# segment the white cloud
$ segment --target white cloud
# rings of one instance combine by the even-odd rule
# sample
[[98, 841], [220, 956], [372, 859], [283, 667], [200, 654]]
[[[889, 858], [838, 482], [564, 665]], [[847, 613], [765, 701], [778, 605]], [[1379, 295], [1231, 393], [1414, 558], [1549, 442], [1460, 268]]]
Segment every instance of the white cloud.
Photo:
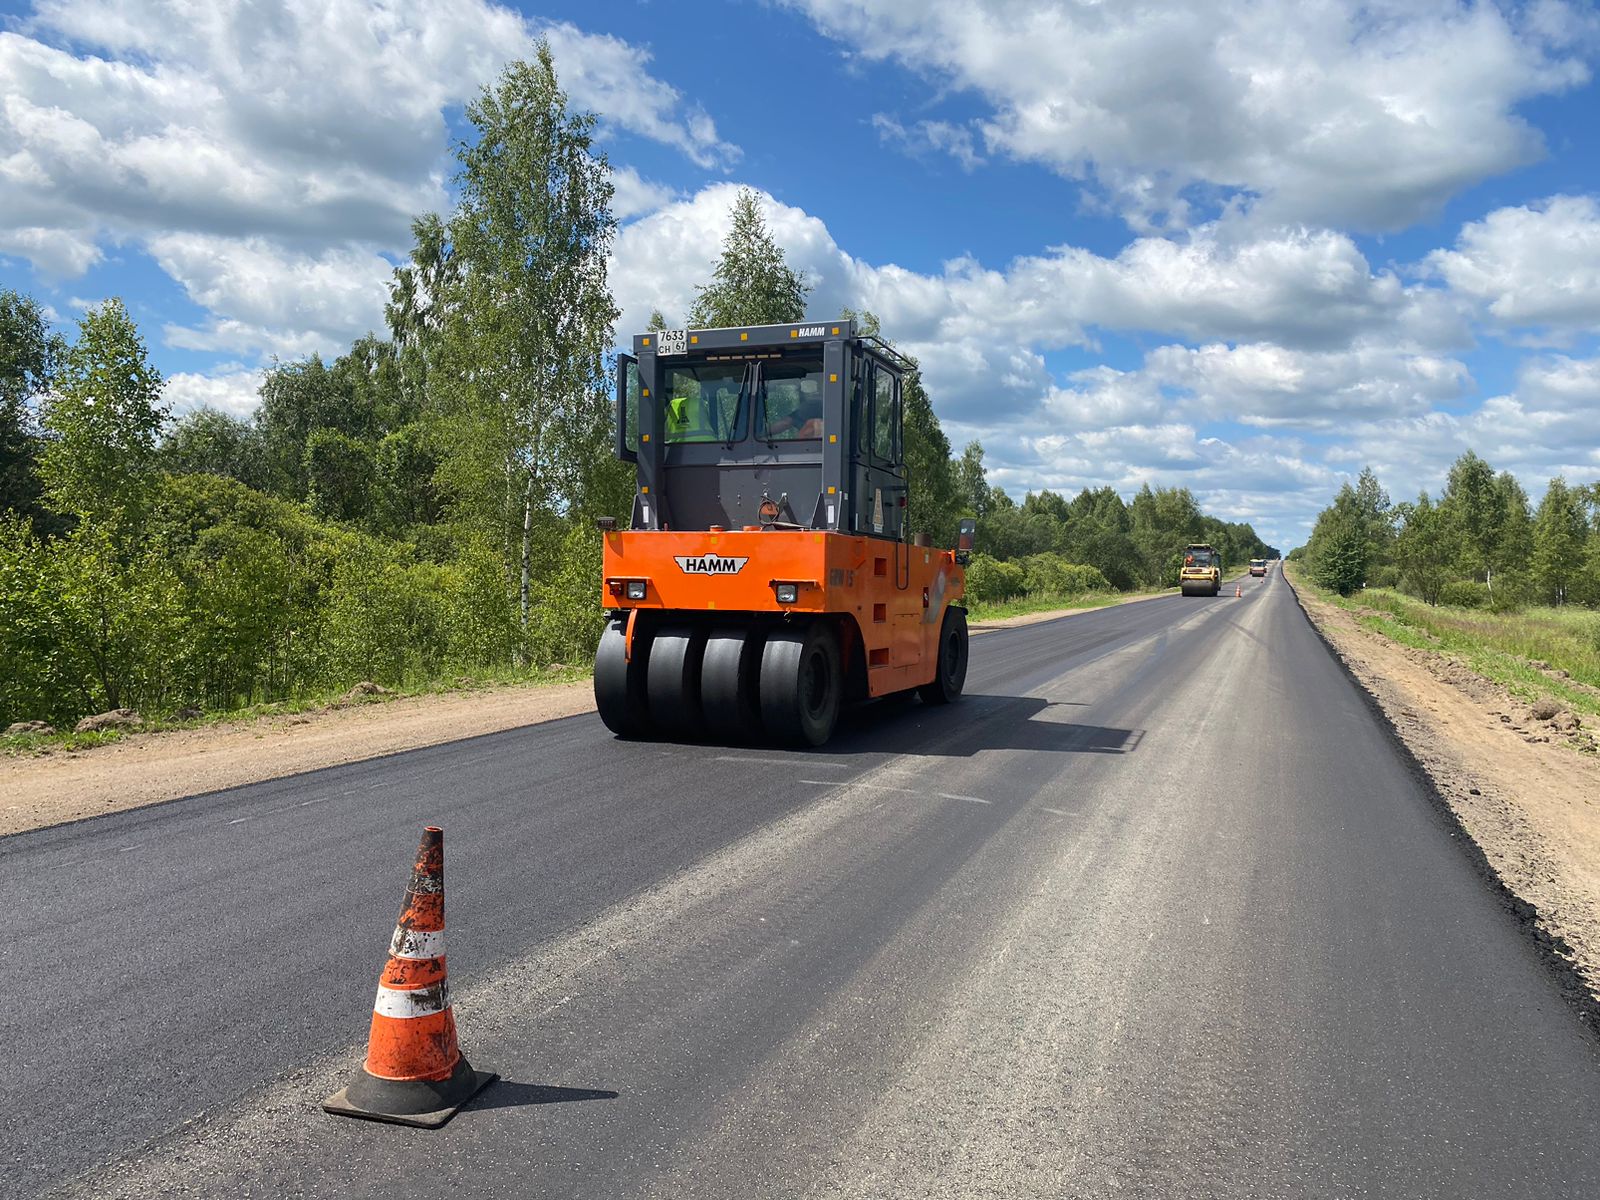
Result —
[[1485, 305], [1489, 315], [1502, 327], [1529, 327], [1555, 332], [1600, 331], [1600, 206], [1592, 196], [1559, 195], [1533, 205], [1502, 208], [1464, 226], [1454, 249], [1434, 251], [1426, 264], [1455, 290]]
[[677, 198], [677, 193], [667, 186], [644, 179], [635, 169], [629, 166], [613, 167], [612, 180], [615, 189], [612, 206], [614, 216], [620, 221], [626, 221], [654, 211]]
[[648, 51], [616, 37], [583, 33], [569, 23], [552, 24], [542, 31], [549, 41], [564, 89], [578, 106], [602, 114], [605, 121], [676, 148], [702, 168], [730, 164], [742, 156], [739, 148], [718, 138], [713, 120], [700, 105], [686, 102], [679, 91], [647, 71], [652, 56]]
[[[1217, 511], [1244, 520], [1282, 508], [1272, 527], [1284, 531], [1313, 517], [1342, 479], [1345, 466], [1328, 458], [1328, 444], [1355, 426], [1418, 419], [1470, 400], [1474, 381], [1450, 351], [1471, 339], [1460, 300], [1440, 288], [1409, 283], [1390, 270], [1374, 270], [1347, 236], [1301, 229], [1266, 231], [1223, 221], [1172, 238], [1140, 237], [1112, 258], [1069, 246], [1017, 259], [998, 270], [961, 258], [930, 274], [863, 261], [840, 249], [821, 220], [758, 192], [767, 227], [814, 286], [809, 311], [827, 317], [846, 305], [875, 312], [898, 345], [919, 357], [930, 392], [953, 443], [982, 438], [995, 482], [1012, 490], [1110, 485], [1127, 492], [1145, 481], [1186, 484]], [[624, 338], [642, 329], [652, 306], [679, 324], [713, 268], [737, 186], [730, 182], [668, 204], [622, 229], [612, 266]], [[1053, 377], [1045, 354], [1064, 348], [1090, 349], [1105, 332], [1187, 337], [1155, 347], [1131, 371], [1100, 364], [1061, 381]]]
[[1510, 470], [1536, 499], [1550, 478], [1562, 474], [1572, 483], [1600, 482], [1600, 432], [1594, 417], [1600, 410], [1600, 360], [1555, 356], [1524, 361], [1513, 393], [1492, 397], [1475, 409], [1460, 413], [1437, 410], [1405, 419], [1359, 423], [1346, 430], [1348, 440], [1337, 453], [1351, 464], [1370, 463], [1396, 498], [1410, 498], [1426, 487], [1436, 498], [1452, 462], [1470, 448], [1499, 470]]
[[[1226, 355], [1215, 345], [1196, 363], [1168, 365], [1165, 382], [1205, 391], [1248, 382], [1248, 370], [1277, 372], [1277, 383], [1256, 379], [1259, 423], [1291, 418], [1343, 387], [1347, 402], [1413, 406], [1452, 387], [1460, 366], [1435, 357], [1439, 350], [1466, 342], [1469, 333], [1457, 303], [1439, 289], [1407, 284], [1389, 271], [1374, 272], [1352, 241], [1341, 234], [1293, 229], [1257, 232], [1224, 221], [1175, 238], [1140, 237], [1111, 259], [1071, 246], [1016, 259], [1000, 271], [967, 259], [952, 260], [936, 275], [865, 263], [843, 251], [816, 217], [762, 194], [762, 213], [790, 262], [812, 280], [811, 314], [832, 316], [844, 305], [872, 310], [902, 347], [921, 359], [931, 387], [957, 422], [1030, 410], [1054, 386], [1042, 354], [1068, 347], [1093, 347], [1098, 331], [1174, 335], [1205, 343], [1246, 344]], [[736, 185], [720, 183], [634, 222], [619, 235], [611, 275], [623, 315], [618, 333], [625, 337], [643, 328], [652, 306], [680, 322], [714, 266]], [[1392, 386], [1363, 392], [1362, 374], [1382, 368]], [[1332, 421], [1340, 411], [1328, 400], [1314, 415]]]
[[1467, 186], [1532, 161], [1544, 151], [1540, 135], [1515, 113], [1521, 101], [1583, 84], [1589, 73], [1574, 49], [1594, 32], [1593, 13], [1551, 0], [1519, 10], [1441, 0], [1314, 0], [1293, 4], [1262, 4], [1246, 0], [1146, 1], [1112, 4], [1028, 0], [788, 0], [859, 57], [891, 59], [980, 95], [993, 109], [983, 128], [989, 149], [1102, 184], [1139, 228], [1188, 223], [1189, 199], [1239, 191], [1258, 198], [1264, 220], [1388, 229], [1409, 225]]
[[230, 315], [213, 317], [201, 331], [170, 326], [165, 330], [168, 343], [184, 348], [292, 356], [313, 352], [339, 354], [355, 337], [384, 327], [384, 304], [393, 265], [382, 256], [366, 250], [338, 247], [315, 254], [295, 253], [258, 238], [225, 238], [196, 234], [167, 234], [151, 239], [148, 249], [165, 272], [181, 284], [192, 301], [211, 312]]
[[262, 376], [261, 372], [244, 368], [236, 364], [229, 364], [209, 374], [191, 373], [177, 373], [167, 378], [163, 397], [176, 417], [203, 407], [217, 409], [237, 417], [246, 417], [256, 408]]
[[79, 230], [50, 228], [39, 226], [0, 228], [0, 255], [8, 255], [27, 260], [47, 276], [54, 278], [77, 278], [103, 257], [92, 235]]
[[887, 114], [877, 113], [872, 117], [872, 125], [886, 142], [898, 145], [913, 153], [931, 151], [946, 154], [956, 159], [963, 169], [969, 172], [984, 164], [985, 159], [977, 152], [974, 131], [970, 128], [942, 121], [927, 120], [919, 121], [909, 128]]
[[[569, 23], [539, 23], [490, 0], [418, 5], [398, 0], [291, 0], [266, 6], [239, 0], [43, 0], [15, 32], [0, 32], [0, 196], [0, 254], [25, 258], [51, 277], [73, 278], [100, 260], [107, 242], [147, 249], [210, 314], [200, 329], [174, 329], [174, 344], [242, 353], [328, 347], [381, 322], [383, 251], [406, 251], [413, 216], [446, 206], [446, 112], [476, 96], [510, 59], [529, 54], [536, 35], [549, 37], [561, 80], [575, 107], [602, 110], [601, 133], [623, 130], [672, 146], [700, 165], [724, 164], [738, 157], [703, 109], [649, 71], [649, 52], [613, 36], [584, 33]], [[671, 193], [625, 169], [617, 174], [619, 214], [635, 216], [670, 199]]]

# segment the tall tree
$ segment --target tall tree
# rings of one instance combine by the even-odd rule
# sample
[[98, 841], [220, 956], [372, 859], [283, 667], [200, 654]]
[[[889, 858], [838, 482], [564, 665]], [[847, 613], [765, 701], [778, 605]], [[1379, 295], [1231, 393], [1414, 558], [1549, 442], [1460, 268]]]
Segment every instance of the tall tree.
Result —
[[0, 512], [13, 511], [41, 520], [45, 514], [40, 502], [44, 490], [37, 476], [37, 458], [41, 445], [35, 408], [39, 398], [47, 391], [65, 349], [64, 341], [50, 331], [42, 309], [35, 300], [10, 289], [0, 289]]
[[984, 451], [979, 441], [975, 440], [967, 444], [955, 465], [956, 484], [962, 510], [979, 519], [986, 517], [992, 506], [992, 495], [983, 463]]
[[1533, 527], [1529, 499], [1525, 490], [1509, 471], [1502, 471], [1496, 477], [1494, 487], [1496, 519], [1498, 523], [1492, 548], [1491, 564], [1494, 574], [1525, 580], [1533, 552]]
[[1369, 561], [1368, 527], [1355, 489], [1347, 483], [1341, 487], [1333, 504], [1319, 515], [1307, 548], [1308, 567], [1314, 579], [1323, 586], [1348, 596], [1364, 584]]
[[570, 111], [547, 42], [539, 41], [533, 62], [515, 61], [465, 109], [476, 138], [457, 147], [459, 203], [447, 226], [452, 268], [440, 282], [441, 362], [429, 378], [443, 410], [440, 475], [455, 499], [458, 514], [499, 538], [516, 570], [521, 620], [527, 626], [535, 523], [586, 506], [608, 482], [606, 501], [614, 502], [620, 475], [610, 460], [607, 356], [617, 312], [607, 285], [607, 263], [615, 231], [609, 164], [592, 146], [594, 115]]
[[1538, 509], [1532, 532], [1532, 568], [1536, 584], [1545, 599], [1557, 605], [1565, 603], [1570, 582], [1584, 571], [1584, 554], [1588, 531], [1580, 492], [1568, 487], [1563, 477], [1558, 476], [1550, 481]]
[[730, 211], [730, 224], [712, 282], [701, 288], [687, 320], [690, 327], [703, 328], [786, 323], [803, 320], [808, 289], [801, 275], [788, 266], [783, 250], [770, 235], [759, 208], [756, 192], [741, 188]]
[[263, 491], [267, 482], [261, 438], [255, 426], [250, 422], [209, 407], [201, 407], [178, 419], [161, 443], [160, 457], [163, 468], [174, 474], [208, 473], [232, 478]]
[[1392, 505], [1389, 496], [1370, 466], [1365, 466], [1361, 472], [1354, 490], [1356, 506], [1366, 533], [1368, 545], [1367, 556], [1369, 564], [1387, 561], [1394, 533]]
[[1402, 583], [1430, 605], [1437, 605], [1452, 571], [1456, 550], [1454, 533], [1445, 515], [1432, 502], [1424, 490], [1414, 504], [1403, 503], [1397, 507], [1396, 515], [1399, 527], [1396, 542], [1396, 555]]
[[1458, 561], [1462, 573], [1482, 579], [1496, 566], [1496, 549], [1502, 526], [1502, 493], [1497, 490], [1494, 473], [1489, 464], [1469, 449], [1451, 466], [1446, 487], [1437, 505], [1444, 520], [1452, 526], [1459, 540]]
[[112, 299], [84, 313], [75, 343], [65, 352], [57, 381], [43, 408], [43, 424], [53, 437], [41, 453], [40, 470], [54, 508], [99, 522], [112, 522], [125, 515], [137, 526], [155, 479], [158, 436], [169, 415], [161, 401], [162, 377], [148, 361], [144, 342], [121, 300]]

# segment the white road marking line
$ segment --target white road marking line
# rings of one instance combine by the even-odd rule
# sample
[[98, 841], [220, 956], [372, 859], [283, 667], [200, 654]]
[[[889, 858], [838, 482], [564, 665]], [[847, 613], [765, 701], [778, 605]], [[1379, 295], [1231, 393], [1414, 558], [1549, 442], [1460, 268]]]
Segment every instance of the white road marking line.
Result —
[[1040, 811], [1060, 816], [1064, 816], [1075, 815], [1067, 811], [1050, 807], [1041, 806]]
[[254, 816], [246, 816], [228, 821], [227, 824], [231, 826], [246, 822], [254, 819]]
[[119, 848], [118, 853], [130, 852], [141, 848], [142, 843]]
[[842, 769], [850, 765], [846, 763], [821, 761], [804, 758], [782, 759], [731, 755], [715, 756], [712, 761], [772, 765], [793, 766], [802, 764], [813, 768]]
[[806, 785], [829, 787], [838, 786], [847, 781], [833, 780], [825, 780], [799, 779], [794, 782]]
[[866, 781], [861, 785], [879, 790], [923, 797], [932, 797], [985, 805], [992, 805], [991, 801], [973, 796], [902, 787]]

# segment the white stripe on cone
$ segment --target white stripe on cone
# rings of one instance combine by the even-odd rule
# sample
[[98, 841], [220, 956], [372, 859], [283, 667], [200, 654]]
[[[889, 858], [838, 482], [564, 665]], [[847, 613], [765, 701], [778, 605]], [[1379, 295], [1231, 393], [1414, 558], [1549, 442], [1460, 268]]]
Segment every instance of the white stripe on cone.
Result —
[[403, 1019], [427, 1016], [442, 1012], [450, 1007], [447, 980], [437, 984], [414, 990], [393, 989], [380, 984], [378, 988], [373, 1012], [387, 1017]]
[[410, 930], [397, 926], [393, 935], [389, 952], [392, 956], [405, 959], [424, 959], [445, 956], [444, 931], [426, 931]]

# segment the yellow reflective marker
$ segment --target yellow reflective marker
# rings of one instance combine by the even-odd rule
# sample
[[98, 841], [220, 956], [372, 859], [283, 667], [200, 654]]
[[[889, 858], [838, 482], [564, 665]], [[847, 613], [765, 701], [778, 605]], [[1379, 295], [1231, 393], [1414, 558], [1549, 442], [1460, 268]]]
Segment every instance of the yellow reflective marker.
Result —
[[644, 337], [641, 342], [642, 346], [648, 347], [650, 344], [650, 337]]
[[831, 331], [832, 335], [838, 335], [840, 331], [840, 327], [832, 327]]
[[648, 494], [650, 490], [648, 486], [643, 486], [640, 491], [645, 494]]
[[642, 441], [645, 442], [650, 442], [651, 435], [647, 433], [641, 435]]
[[748, 333], [741, 332], [740, 337], [741, 342], [748, 340]]
[[829, 437], [830, 444], [837, 443], [838, 439], [838, 434], [830, 434]]
[[694, 335], [689, 338], [691, 344], [698, 344], [699, 339], [697, 335]]
[[836, 486], [830, 484], [827, 489], [827, 493], [830, 495], [836, 494]]
[[798, 330], [792, 329], [790, 332], [790, 338], [798, 338]]
[[649, 397], [650, 393], [648, 388], [642, 388], [641, 391], [642, 396]]
[[707, 608], [714, 610], [716, 607], [716, 601], [708, 601]]
[[829, 380], [830, 383], [838, 383], [838, 375], [835, 373], [830, 373]]

